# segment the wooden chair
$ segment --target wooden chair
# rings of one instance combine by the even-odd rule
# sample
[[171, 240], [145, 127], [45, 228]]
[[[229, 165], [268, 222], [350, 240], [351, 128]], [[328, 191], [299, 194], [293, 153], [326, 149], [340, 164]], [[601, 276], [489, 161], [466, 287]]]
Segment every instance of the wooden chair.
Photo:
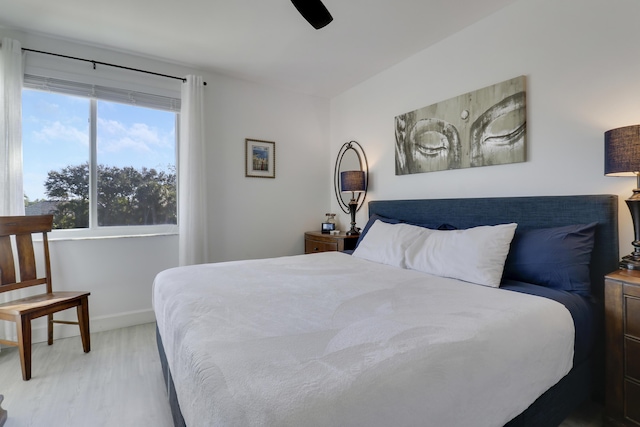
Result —
[[[84, 353], [90, 352], [90, 339], [88, 305], [89, 292], [53, 292], [52, 287], [49, 251], [47, 233], [52, 230], [53, 215], [42, 216], [18, 216], [0, 217], [0, 293], [41, 285], [46, 285], [46, 293], [19, 299], [0, 304], [0, 320], [16, 322], [17, 342], [0, 339], [0, 344], [15, 346], [19, 347], [23, 380], [28, 381], [31, 377], [31, 347], [32, 343], [31, 324], [32, 319], [48, 315], [48, 344], [53, 345], [53, 324], [58, 323], [79, 325]], [[42, 233], [43, 241], [45, 276], [38, 277], [32, 238], [33, 233]], [[60, 321], [53, 319], [53, 313], [77, 307], [78, 322]], [[19, 270], [17, 277], [11, 235], [15, 236], [15, 245]]]

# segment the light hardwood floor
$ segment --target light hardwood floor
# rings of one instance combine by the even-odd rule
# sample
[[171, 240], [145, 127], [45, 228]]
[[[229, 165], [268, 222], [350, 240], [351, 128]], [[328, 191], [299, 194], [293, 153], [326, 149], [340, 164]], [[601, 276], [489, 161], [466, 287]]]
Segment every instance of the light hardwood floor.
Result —
[[[2, 407], [8, 411], [8, 419], [4, 427], [97, 427], [101, 426], [130, 427], [171, 427], [172, 423], [155, 342], [155, 323], [91, 334], [92, 350], [87, 354], [83, 353], [79, 337], [56, 340], [51, 348], [44, 343], [35, 344], [33, 348], [33, 378], [27, 382], [22, 381], [18, 355], [15, 349], [3, 350], [0, 354], [0, 391], [5, 397]], [[561, 427], [601, 427], [601, 408], [596, 405], [585, 405], [563, 423]]]
[[56, 340], [52, 347], [42, 343], [33, 345], [32, 380], [22, 381], [18, 352], [13, 348], [0, 352], [0, 393], [5, 397], [2, 407], [8, 411], [8, 420], [4, 427], [97, 427], [101, 426], [118, 427], [172, 427], [172, 423], [155, 342], [155, 323], [91, 334], [91, 353], [83, 353], [80, 337]]

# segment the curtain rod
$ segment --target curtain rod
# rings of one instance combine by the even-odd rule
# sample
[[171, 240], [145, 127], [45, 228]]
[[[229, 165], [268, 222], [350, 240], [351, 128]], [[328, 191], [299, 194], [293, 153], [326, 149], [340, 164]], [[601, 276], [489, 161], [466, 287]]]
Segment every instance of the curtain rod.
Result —
[[[92, 63], [94, 71], [96, 69], [96, 65], [103, 65], [111, 67], [149, 74], [178, 80], [181, 80], [183, 83], [186, 82], [186, 78], [179, 77], [158, 73], [134, 68], [98, 61], [75, 57], [59, 54], [43, 51], [30, 49], [26, 48], [22, 48], [22, 51], [24, 51], [48, 55]], [[202, 83], [205, 85], [208, 83], [204, 82]]]

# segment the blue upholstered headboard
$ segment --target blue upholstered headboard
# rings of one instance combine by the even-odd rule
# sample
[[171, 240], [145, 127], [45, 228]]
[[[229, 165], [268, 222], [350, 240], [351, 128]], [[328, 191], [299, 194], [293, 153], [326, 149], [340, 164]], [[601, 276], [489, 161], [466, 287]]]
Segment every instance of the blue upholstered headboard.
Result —
[[598, 223], [596, 230], [594, 248], [591, 261], [591, 272], [592, 294], [598, 301], [603, 299], [604, 275], [618, 268], [619, 254], [618, 231], [618, 201], [616, 195], [583, 195], [578, 196], [549, 196], [486, 198], [402, 200], [369, 201], [369, 215], [377, 214], [386, 217], [399, 219], [411, 223], [423, 224], [433, 229], [443, 224], [449, 224], [461, 229], [477, 226], [516, 222], [520, 229], [545, 228], [576, 224]]

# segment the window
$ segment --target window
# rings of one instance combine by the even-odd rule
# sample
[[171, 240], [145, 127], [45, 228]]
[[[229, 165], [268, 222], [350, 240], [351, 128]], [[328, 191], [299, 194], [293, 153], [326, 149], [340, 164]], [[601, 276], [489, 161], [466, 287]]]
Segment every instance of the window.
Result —
[[23, 92], [23, 148], [25, 207], [27, 215], [53, 213], [55, 229], [93, 229], [124, 226], [176, 225], [177, 221], [176, 172], [176, 125], [179, 100], [31, 76], [26, 76]]

